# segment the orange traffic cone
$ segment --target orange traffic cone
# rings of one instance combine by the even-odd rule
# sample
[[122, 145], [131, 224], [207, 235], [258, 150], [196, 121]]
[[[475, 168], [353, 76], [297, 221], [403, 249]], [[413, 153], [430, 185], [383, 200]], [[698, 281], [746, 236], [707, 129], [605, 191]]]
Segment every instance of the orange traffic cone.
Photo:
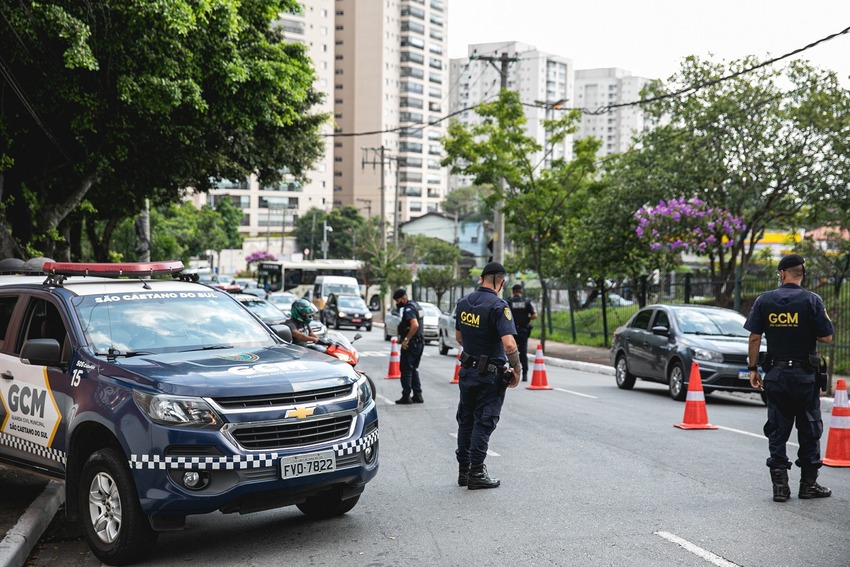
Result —
[[400, 353], [398, 344], [394, 336], [391, 343], [391, 349], [388, 373], [385, 378], [388, 379], [400, 379], [401, 375], [400, 370]]
[[526, 389], [539, 390], [549, 390], [553, 389], [548, 385], [547, 375], [543, 355], [542, 346], [538, 343], [537, 345], [531, 384]]
[[454, 376], [450, 384], [459, 384], [459, 371], [461, 367], [461, 364], [460, 360], [462, 352], [462, 346], [458, 352], [456, 364], [454, 372]]
[[718, 429], [718, 427], [711, 425], [708, 421], [706, 406], [703, 388], [701, 382], [699, 367], [697, 362], [692, 362], [686, 400], [684, 416], [683, 422], [673, 426], [684, 429]]
[[832, 409], [825, 458], [822, 459], [823, 464], [834, 467], [850, 467], [850, 405], [846, 388], [846, 383], [844, 379], [837, 380], [834, 402]]

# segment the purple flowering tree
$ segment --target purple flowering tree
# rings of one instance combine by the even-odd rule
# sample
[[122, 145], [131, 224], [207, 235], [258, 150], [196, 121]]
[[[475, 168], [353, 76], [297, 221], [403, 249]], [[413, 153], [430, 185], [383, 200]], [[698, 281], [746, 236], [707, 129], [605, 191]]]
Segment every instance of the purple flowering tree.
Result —
[[273, 261], [277, 260], [277, 256], [269, 252], [260, 250], [253, 252], [245, 257], [245, 260], [250, 268], [251, 264], [258, 262], [265, 261]]
[[660, 252], [669, 262], [683, 252], [709, 257], [710, 268], [712, 279], [716, 273], [716, 261], [723, 265], [725, 256], [729, 255], [735, 241], [746, 228], [741, 218], [733, 216], [730, 212], [720, 208], [711, 207], [698, 198], [676, 198], [666, 201], [659, 201], [656, 206], [644, 206], [635, 213], [637, 237], [648, 243], [651, 250]]

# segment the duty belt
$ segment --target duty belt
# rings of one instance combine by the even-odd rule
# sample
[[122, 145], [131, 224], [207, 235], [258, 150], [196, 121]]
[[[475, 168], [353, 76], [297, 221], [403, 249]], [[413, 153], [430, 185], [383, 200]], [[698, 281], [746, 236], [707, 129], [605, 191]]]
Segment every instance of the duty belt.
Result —
[[467, 368], [478, 369], [481, 374], [496, 373], [500, 367], [489, 362], [483, 370], [479, 369], [479, 360], [479, 359], [470, 355], [462, 351], [460, 360], [462, 367]]
[[807, 366], [803, 361], [795, 360], [773, 360], [773, 367], [794, 368], [804, 368]]

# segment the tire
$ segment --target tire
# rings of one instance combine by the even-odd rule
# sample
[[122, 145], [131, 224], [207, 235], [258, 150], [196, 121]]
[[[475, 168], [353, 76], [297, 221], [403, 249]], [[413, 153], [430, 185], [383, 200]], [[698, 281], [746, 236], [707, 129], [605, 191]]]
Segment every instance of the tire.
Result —
[[637, 377], [629, 372], [625, 354], [619, 354], [616, 359], [615, 366], [615, 379], [619, 389], [630, 390], [634, 387]]
[[335, 488], [332, 490], [318, 494], [307, 499], [305, 502], [297, 504], [298, 509], [308, 517], [315, 520], [332, 518], [342, 515], [353, 509], [359, 500], [360, 495], [355, 496], [346, 500], [341, 499], [341, 489]]
[[390, 341], [391, 337], [392, 336], [388, 335], [386, 327], [386, 323], [385, 325], [384, 330], [384, 340], [388, 342]]
[[438, 340], [439, 352], [442, 355], [447, 355], [449, 350], [449, 347], [445, 344], [444, 339], [442, 333], [441, 333]]
[[365, 329], [367, 332], [371, 332], [372, 328], [372, 325], [370, 324], [366, 326]]
[[381, 306], [380, 304], [380, 300], [379, 296], [376, 295], [371, 297], [368, 306], [371, 311], [379, 311]]
[[677, 401], [683, 401], [686, 399], [687, 391], [687, 387], [685, 383], [685, 376], [683, 367], [681, 362], [676, 361], [671, 364], [668, 374], [668, 385], [670, 394], [673, 399]]
[[152, 529], [147, 517], [143, 514], [126, 458], [120, 450], [112, 447], [106, 447], [91, 454], [83, 466], [78, 495], [81, 519], [87, 541], [95, 556], [103, 562], [112, 565], [123, 565], [142, 560], [151, 552], [159, 534]]

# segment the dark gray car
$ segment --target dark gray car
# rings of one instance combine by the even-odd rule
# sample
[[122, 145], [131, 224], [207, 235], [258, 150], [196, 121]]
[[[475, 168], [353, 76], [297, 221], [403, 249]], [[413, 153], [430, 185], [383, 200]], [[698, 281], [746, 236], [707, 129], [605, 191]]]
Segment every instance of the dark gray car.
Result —
[[[641, 309], [624, 325], [618, 328], [613, 335], [610, 359], [616, 370], [616, 381], [619, 388], [628, 390], [633, 388], [637, 378], [668, 384], [671, 398], [682, 402], [686, 398], [692, 362], [697, 362], [706, 395], [716, 390], [746, 392], [760, 392], [750, 386], [747, 356], [749, 332], [744, 329], [745, 317], [736, 311], [715, 307], [696, 305], [651, 305]], [[764, 342], [761, 351], [765, 350]]]

